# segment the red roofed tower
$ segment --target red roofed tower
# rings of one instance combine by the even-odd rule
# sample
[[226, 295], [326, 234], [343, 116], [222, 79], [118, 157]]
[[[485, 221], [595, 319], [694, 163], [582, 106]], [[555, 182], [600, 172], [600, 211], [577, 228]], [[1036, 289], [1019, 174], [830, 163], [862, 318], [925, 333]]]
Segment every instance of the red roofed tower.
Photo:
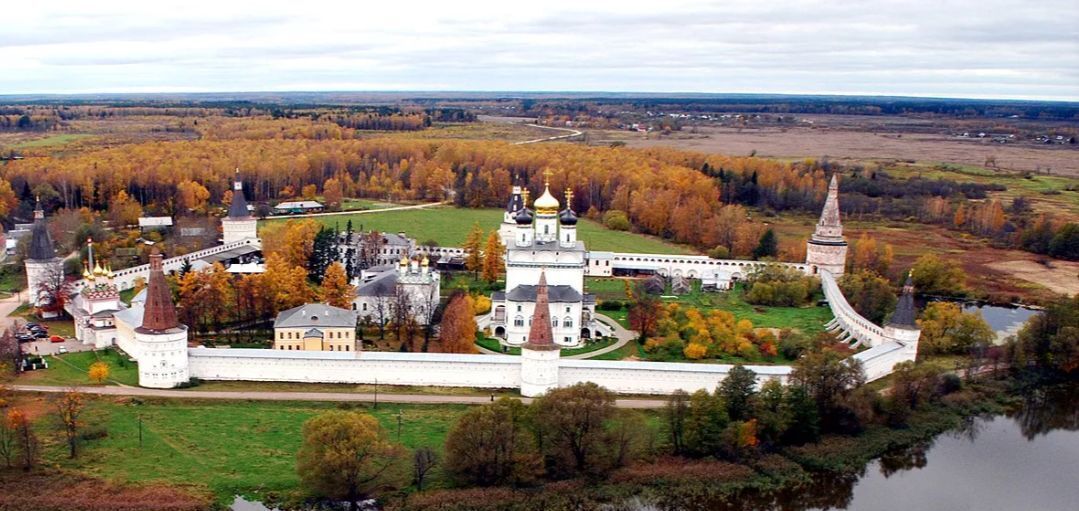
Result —
[[156, 247], [150, 257], [150, 271], [143, 319], [140, 330], [152, 332], [162, 332], [179, 327], [179, 325], [170, 290], [163, 272], [163, 256]]
[[537, 289], [537, 296], [528, 338], [521, 351], [521, 394], [526, 397], [533, 397], [541, 395], [558, 386], [558, 373], [560, 349], [554, 342], [553, 338], [548, 291], [545, 273], [542, 269]]

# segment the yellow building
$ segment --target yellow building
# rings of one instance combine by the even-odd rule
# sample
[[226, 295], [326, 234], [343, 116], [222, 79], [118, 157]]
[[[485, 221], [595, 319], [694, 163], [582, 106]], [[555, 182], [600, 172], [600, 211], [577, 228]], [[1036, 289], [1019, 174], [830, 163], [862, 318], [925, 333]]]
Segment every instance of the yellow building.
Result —
[[319, 303], [311, 303], [302, 305], [279, 313], [274, 324], [274, 349], [283, 350], [328, 351], [358, 351], [355, 335], [357, 319], [354, 311]]

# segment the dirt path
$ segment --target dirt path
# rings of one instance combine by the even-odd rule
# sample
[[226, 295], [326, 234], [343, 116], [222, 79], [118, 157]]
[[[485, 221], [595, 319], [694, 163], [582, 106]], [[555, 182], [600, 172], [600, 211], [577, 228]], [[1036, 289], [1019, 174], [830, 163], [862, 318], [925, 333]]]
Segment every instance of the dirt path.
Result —
[[[268, 401], [309, 401], [332, 402], [373, 402], [377, 399], [375, 393], [289, 392], [214, 391], [182, 390], [171, 390], [110, 386], [83, 386], [75, 388], [82, 393], [105, 396], [123, 396], [177, 399], [245, 400]], [[475, 405], [491, 403], [491, 396], [378, 393], [377, 402], [407, 404], [466, 404]], [[640, 399], [616, 399], [616, 406], [623, 408], [645, 409], [665, 407], [667, 401], [663, 399]], [[18, 392], [59, 393], [68, 390], [68, 387], [22, 385], [11, 385], [11, 390]], [[532, 402], [530, 398], [521, 398], [524, 403]]]
[[405, 206], [396, 206], [387, 208], [360, 210], [352, 210], [328, 212], [284, 215], [266, 217], [266, 220], [331, 216], [366, 214], [372, 214], [385, 212], [423, 209], [432, 207], [453, 204], [449, 201], [429, 203]]

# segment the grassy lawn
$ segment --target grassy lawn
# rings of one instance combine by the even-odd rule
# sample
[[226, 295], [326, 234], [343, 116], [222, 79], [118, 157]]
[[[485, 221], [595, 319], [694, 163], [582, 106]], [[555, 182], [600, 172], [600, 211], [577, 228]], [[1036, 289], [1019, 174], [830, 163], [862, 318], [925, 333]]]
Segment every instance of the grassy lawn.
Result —
[[[284, 495], [299, 491], [299, 480], [295, 470], [295, 455], [301, 444], [301, 426], [308, 418], [340, 406], [326, 403], [260, 402], [231, 402], [108, 400], [94, 400], [84, 417], [89, 428], [107, 427], [108, 437], [86, 442], [81, 456], [75, 460], [68, 460], [61, 445], [52, 445], [45, 453], [48, 463], [105, 479], [128, 482], [156, 481], [209, 488], [223, 504], [237, 494], [260, 498], [275, 494]], [[397, 440], [398, 413], [401, 417], [400, 442], [411, 449], [425, 444], [440, 452], [449, 428], [468, 407], [461, 405], [422, 406], [381, 404], [378, 409], [358, 407], [375, 416], [386, 429], [391, 439]], [[440, 467], [436, 467], [431, 478], [431, 488], [444, 485], [445, 478]], [[143, 441], [139, 442], [140, 418]]]
[[[797, 329], [807, 333], [814, 333], [822, 331], [823, 325], [833, 318], [829, 307], [819, 306], [793, 307], [766, 307], [749, 304], [743, 299], [744, 289], [740, 283], [732, 291], [712, 293], [700, 291], [698, 282], [694, 282], [693, 291], [689, 294], [663, 299], [663, 301], [708, 310], [717, 309], [729, 311], [739, 319], [749, 319], [755, 327], [772, 328], [788, 328]], [[586, 278], [586, 289], [600, 300], [613, 300], [626, 301], [625, 282], [629, 281], [632, 286], [633, 280], [614, 278]], [[597, 310], [597, 312], [609, 316], [628, 329], [627, 310], [611, 311]]]
[[[343, 229], [350, 218], [356, 231], [373, 229], [385, 232], [396, 232], [403, 231], [421, 243], [433, 240], [441, 246], [461, 246], [474, 224], [478, 224], [486, 231], [497, 230], [502, 221], [502, 209], [476, 209], [438, 207], [425, 209], [321, 217], [314, 218], [325, 226]], [[667, 254], [691, 254], [691, 250], [656, 238], [633, 233], [610, 230], [591, 220], [583, 219], [578, 223], [578, 235], [588, 250], [626, 251]], [[284, 219], [272, 219], [263, 222], [284, 221]]]
[[628, 343], [623, 347], [613, 351], [591, 358], [591, 360], [620, 360], [632, 358], [645, 359], [647, 356], [641, 348], [638, 342], [634, 340]]
[[105, 350], [80, 352], [48, 357], [49, 368], [25, 373], [19, 377], [20, 383], [38, 385], [72, 386], [77, 385], [94, 385], [88, 377], [88, 372], [90, 365], [100, 360], [106, 362], [110, 367], [110, 379], [104, 384], [114, 384], [118, 383], [133, 386], [138, 386], [138, 375], [137, 364], [127, 360], [114, 350]]
[[[583, 346], [578, 348], [566, 349], [561, 349], [561, 356], [569, 356], [578, 355], [595, 351], [605, 348], [617, 342], [617, 338], [603, 338], [596, 341], [587, 343]], [[478, 338], [476, 344], [493, 351], [502, 352], [502, 347], [498, 339], [488, 338]], [[505, 353], [509, 355], [520, 355], [521, 349], [517, 347], [509, 347]]]
[[18, 291], [26, 288], [26, 283], [25, 272], [19, 267], [13, 264], [0, 266], [0, 294], [9, 295]]

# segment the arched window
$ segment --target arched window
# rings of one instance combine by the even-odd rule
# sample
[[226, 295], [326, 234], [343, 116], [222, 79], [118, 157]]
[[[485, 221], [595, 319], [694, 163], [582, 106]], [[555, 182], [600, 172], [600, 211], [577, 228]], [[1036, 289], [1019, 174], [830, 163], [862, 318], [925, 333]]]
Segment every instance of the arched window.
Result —
[[524, 326], [524, 318], [521, 316], [516, 316], [514, 320], [514, 326], [515, 326], [519, 327]]
[[563, 323], [563, 327], [569, 328], [573, 326], [573, 321], [571, 317], [568, 316], [564, 318]]

